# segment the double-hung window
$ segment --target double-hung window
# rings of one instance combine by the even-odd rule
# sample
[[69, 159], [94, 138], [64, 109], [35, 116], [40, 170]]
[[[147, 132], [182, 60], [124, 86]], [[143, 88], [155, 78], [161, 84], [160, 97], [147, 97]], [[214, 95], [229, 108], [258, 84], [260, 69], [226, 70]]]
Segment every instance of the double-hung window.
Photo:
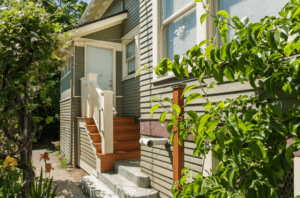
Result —
[[122, 36], [123, 52], [123, 73], [122, 80], [126, 80], [134, 77], [139, 68], [139, 26], [137, 26], [134, 28], [128, 33], [123, 37]]
[[126, 47], [126, 57], [127, 73], [129, 75], [133, 74], [137, 71], [135, 71], [136, 67], [136, 49], [135, 40], [133, 40], [127, 44]]
[[[163, 58], [167, 58], [173, 61], [174, 59], [174, 55], [184, 56], [187, 50], [191, 49], [197, 42], [198, 17], [197, 10], [198, 9], [194, 0], [153, 0], [153, 22], [154, 20], [153, 27], [153, 66], [156, 66]], [[160, 78], [163, 78], [173, 76], [172, 72], [170, 72]], [[154, 73], [154, 81], [161, 77], [157, 77]]]
[[61, 70], [61, 78], [65, 77], [68, 73], [69, 75], [69, 71], [70, 73], [72, 68], [73, 62], [73, 56], [70, 56], [70, 57], [66, 59], [66, 63], [65, 67]]

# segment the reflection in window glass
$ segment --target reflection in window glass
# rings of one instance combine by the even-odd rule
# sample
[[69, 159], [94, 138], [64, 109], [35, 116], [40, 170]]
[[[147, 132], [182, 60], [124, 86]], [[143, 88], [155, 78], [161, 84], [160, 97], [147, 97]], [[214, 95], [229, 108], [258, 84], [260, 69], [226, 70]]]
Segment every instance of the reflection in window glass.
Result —
[[135, 58], [127, 62], [128, 66], [128, 75], [135, 73]]
[[191, 2], [193, 2], [193, 0], [162, 0], [163, 2], [162, 6], [163, 10], [163, 20], [165, 20], [181, 9], [185, 6]]
[[126, 59], [131, 58], [129, 57], [135, 56], [135, 40], [132, 41], [126, 45]]
[[171, 60], [173, 60], [174, 55], [177, 54], [181, 56], [185, 54], [187, 50], [188, 50], [193, 47], [196, 43], [196, 11], [197, 10], [193, 9], [178, 19], [177, 19], [168, 25], [165, 29], [165, 40], [167, 48], [167, 52], [166, 52], [165, 56]]
[[[241, 19], [246, 16], [250, 17], [249, 18], [249, 24], [251, 23], [260, 22], [258, 21], [266, 16], [272, 16], [279, 17], [279, 13], [284, 6], [290, 0], [235, 0], [219, 0], [220, 6], [220, 10], [225, 10], [229, 13], [229, 17], [230, 17], [229, 21], [231, 21], [231, 17], [236, 16], [237, 16]], [[230, 28], [229, 32], [229, 36], [230, 35], [234, 35], [234, 30]], [[230, 40], [230, 36], [227, 39]]]

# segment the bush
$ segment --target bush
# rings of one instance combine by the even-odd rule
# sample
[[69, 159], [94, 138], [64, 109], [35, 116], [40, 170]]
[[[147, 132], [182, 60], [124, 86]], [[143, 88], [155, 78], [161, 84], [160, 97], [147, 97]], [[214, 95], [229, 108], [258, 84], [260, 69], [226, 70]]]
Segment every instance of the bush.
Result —
[[21, 186], [22, 184], [22, 177], [23, 171], [17, 168], [10, 170], [6, 168], [3, 168], [3, 164], [4, 160], [0, 160], [0, 197], [9, 197], [7, 198], [13, 197], [13, 198], [19, 195], [20, 195]]

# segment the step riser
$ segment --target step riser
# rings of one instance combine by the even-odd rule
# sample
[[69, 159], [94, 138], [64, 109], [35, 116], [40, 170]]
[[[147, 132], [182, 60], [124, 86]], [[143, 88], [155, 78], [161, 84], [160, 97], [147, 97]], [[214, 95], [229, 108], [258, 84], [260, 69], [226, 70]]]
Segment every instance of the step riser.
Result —
[[[139, 143], [133, 143], [135, 144], [130, 143], [132, 144], [116, 143], [118, 144], [114, 144], [114, 151], [121, 151], [136, 150], [140, 150], [140, 147]], [[97, 145], [96, 148], [97, 146], [97, 151], [98, 153], [102, 153], [101, 145]]]
[[114, 126], [114, 133], [130, 132], [140, 132], [140, 127], [139, 125], [137, 126]]
[[99, 135], [95, 136], [91, 136], [93, 137], [93, 143], [101, 143], [101, 136]]
[[86, 125], [94, 125], [95, 123], [93, 119], [92, 118], [88, 118], [87, 120], [86, 118]]
[[89, 129], [89, 133], [99, 133], [98, 128], [96, 127], [88, 127]]
[[140, 137], [140, 134], [125, 135], [123, 134], [117, 135], [119, 134], [114, 134], [114, 141], [120, 142], [123, 141], [135, 141], [133, 140], [139, 141]]

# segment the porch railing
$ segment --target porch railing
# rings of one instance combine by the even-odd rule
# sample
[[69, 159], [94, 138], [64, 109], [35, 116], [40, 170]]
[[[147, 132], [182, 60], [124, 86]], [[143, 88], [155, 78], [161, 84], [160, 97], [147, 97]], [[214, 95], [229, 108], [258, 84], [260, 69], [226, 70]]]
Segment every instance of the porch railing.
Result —
[[101, 137], [101, 149], [103, 154], [111, 154], [114, 152], [113, 147], [113, 115], [117, 113], [113, 106], [113, 102], [114, 92], [112, 91], [103, 91], [100, 87], [97, 82], [97, 74], [93, 74], [89, 73], [85, 78], [81, 78], [81, 112], [83, 117], [93, 118]]

